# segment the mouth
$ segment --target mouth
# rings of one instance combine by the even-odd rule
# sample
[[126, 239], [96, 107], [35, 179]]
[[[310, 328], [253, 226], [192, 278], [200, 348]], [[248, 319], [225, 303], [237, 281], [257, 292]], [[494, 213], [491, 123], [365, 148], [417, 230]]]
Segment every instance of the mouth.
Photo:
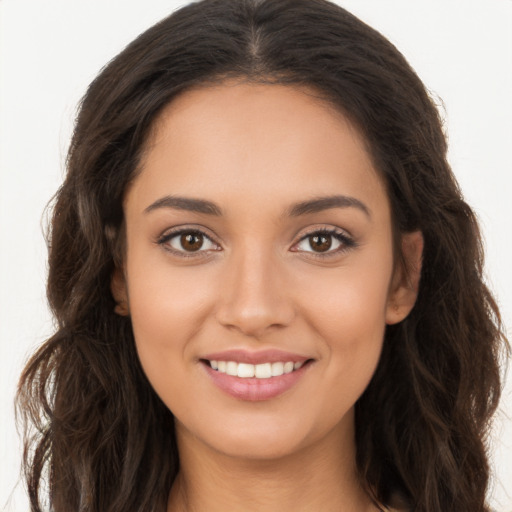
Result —
[[225, 393], [237, 399], [247, 401], [260, 401], [269, 400], [282, 394], [294, 387], [305, 377], [315, 360], [310, 358], [279, 351], [271, 351], [256, 353], [232, 350], [203, 357], [199, 361], [213, 384]]
[[239, 378], [246, 379], [252, 378], [259, 379], [269, 379], [275, 377], [279, 377], [286, 374], [289, 374], [300, 369], [306, 364], [312, 361], [312, 359], [294, 362], [290, 361], [266, 362], [258, 364], [245, 363], [233, 361], [217, 360], [200, 360], [205, 364], [209, 365], [211, 369], [220, 373]]

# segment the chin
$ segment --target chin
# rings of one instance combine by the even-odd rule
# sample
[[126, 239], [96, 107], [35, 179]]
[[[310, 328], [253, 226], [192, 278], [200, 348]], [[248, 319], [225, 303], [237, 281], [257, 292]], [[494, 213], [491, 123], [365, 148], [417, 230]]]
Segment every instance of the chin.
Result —
[[228, 457], [254, 461], [268, 461], [285, 458], [301, 451], [307, 443], [305, 439], [298, 439], [296, 435], [290, 436], [286, 431], [264, 434], [260, 432], [233, 433], [224, 439], [217, 439], [212, 448], [217, 451]]
[[351, 413], [345, 416], [347, 421], [333, 421], [332, 417], [323, 422], [312, 422], [302, 413], [293, 418], [282, 411], [277, 415], [260, 412], [260, 414], [249, 414], [241, 412], [237, 415], [230, 415], [229, 420], [219, 421], [212, 418], [207, 422], [203, 422], [196, 430], [191, 424], [187, 425], [181, 424], [177, 429], [178, 441], [192, 438], [207, 446], [212, 450], [227, 457], [256, 461], [268, 461], [280, 459], [303, 453], [310, 448], [317, 449], [325, 441], [331, 446], [347, 434], [352, 438], [353, 432], [352, 428], [353, 420]]

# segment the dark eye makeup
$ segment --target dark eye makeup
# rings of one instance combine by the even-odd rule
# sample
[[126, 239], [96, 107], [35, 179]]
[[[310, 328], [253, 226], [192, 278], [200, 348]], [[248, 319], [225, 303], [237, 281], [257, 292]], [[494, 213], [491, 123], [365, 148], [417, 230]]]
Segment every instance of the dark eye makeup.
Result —
[[[313, 258], [327, 258], [335, 256], [347, 251], [357, 246], [355, 240], [346, 232], [338, 228], [315, 228], [305, 234], [289, 249], [293, 252], [304, 253]], [[157, 239], [156, 243], [172, 254], [184, 258], [209, 256], [212, 252], [222, 250], [221, 246], [209, 235], [200, 228], [181, 227], [166, 232]]]
[[174, 230], [167, 231], [157, 239], [157, 244], [161, 246], [166, 250], [179, 257], [200, 257], [213, 251], [221, 251], [220, 245], [213, 241], [210, 236], [200, 229], [196, 228], [179, 228]]
[[317, 228], [305, 234], [291, 249], [294, 252], [305, 252], [314, 257], [324, 258], [338, 255], [352, 248], [356, 247], [356, 241], [349, 235], [340, 229], [328, 228], [319, 229]]

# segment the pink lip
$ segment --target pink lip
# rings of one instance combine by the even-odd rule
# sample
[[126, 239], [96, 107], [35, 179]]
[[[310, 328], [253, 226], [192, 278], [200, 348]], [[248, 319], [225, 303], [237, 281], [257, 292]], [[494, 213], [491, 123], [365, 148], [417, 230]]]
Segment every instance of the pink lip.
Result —
[[279, 362], [304, 362], [310, 358], [288, 352], [273, 349], [254, 352], [240, 349], [233, 349], [230, 350], [208, 354], [201, 357], [201, 359], [220, 361], [233, 361], [239, 363], [256, 364]]
[[247, 401], [263, 401], [277, 397], [291, 388], [303, 377], [310, 367], [309, 363], [290, 373], [266, 379], [250, 378], [242, 378], [228, 375], [212, 369], [206, 360], [227, 361], [234, 361], [238, 363], [259, 364], [267, 362], [306, 362], [309, 358], [295, 354], [276, 350], [270, 350], [258, 352], [249, 352], [242, 350], [232, 350], [209, 354], [200, 359], [202, 366], [215, 385], [223, 391], [235, 398]]

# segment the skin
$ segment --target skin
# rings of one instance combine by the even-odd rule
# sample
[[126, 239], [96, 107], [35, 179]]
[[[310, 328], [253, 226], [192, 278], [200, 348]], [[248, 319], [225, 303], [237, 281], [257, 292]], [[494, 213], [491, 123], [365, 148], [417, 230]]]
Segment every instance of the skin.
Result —
[[[175, 416], [181, 468], [169, 499], [168, 511], [242, 511], [281, 510], [363, 511], [377, 510], [355, 476], [354, 405], [370, 381], [380, 358], [385, 326], [405, 319], [416, 298], [422, 246], [421, 233], [404, 235], [401, 247], [412, 271], [407, 274], [394, 263], [390, 207], [385, 188], [366, 151], [361, 136], [343, 116], [302, 87], [229, 83], [186, 91], [168, 106], [154, 126], [139, 174], [127, 192], [124, 205], [127, 245], [124, 266], [116, 271], [111, 288], [118, 303], [117, 312], [131, 316], [139, 358], [152, 386]], [[206, 354], [235, 348], [251, 351], [277, 348], [312, 359], [295, 386], [273, 399], [254, 402], [236, 399], [213, 385], [200, 358]], [[347, 205], [290, 217], [290, 205], [334, 194], [356, 198], [364, 207]], [[161, 198], [172, 195], [214, 201], [223, 215], [194, 212], [157, 203]], [[207, 236], [195, 251], [180, 244], [180, 236], [162, 239], [175, 227], [203, 230]], [[327, 235], [332, 247], [321, 253], [308, 233], [335, 229], [350, 241], [339, 242]]]

